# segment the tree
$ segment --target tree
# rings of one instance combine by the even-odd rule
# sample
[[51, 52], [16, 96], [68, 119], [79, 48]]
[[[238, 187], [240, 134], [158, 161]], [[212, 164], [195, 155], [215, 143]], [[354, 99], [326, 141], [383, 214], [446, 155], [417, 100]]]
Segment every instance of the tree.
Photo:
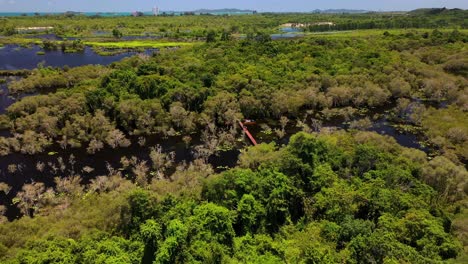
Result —
[[254, 196], [249, 194], [244, 194], [240, 200], [237, 206], [238, 221], [237, 224], [241, 230], [240, 233], [242, 234], [253, 233], [262, 225], [260, 221], [265, 215], [265, 210], [261, 204], [256, 200]]
[[123, 229], [129, 234], [135, 230], [139, 230], [140, 224], [151, 218], [155, 209], [155, 199], [150, 196], [149, 192], [140, 189], [136, 189], [129, 194], [128, 199], [128, 210], [124, 211], [123, 220], [125, 224]]
[[186, 252], [186, 242], [188, 234], [188, 227], [181, 222], [181, 221], [177, 219], [169, 222], [165, 236], [165, 240], [161, 244], [160, 248], [157, 253], [155, 263], [168, 263], [185, 262], [188, 254]]
[[8, 195], [9, 191], [10, 193], [11, 187], [9, 185], [3, 182], [0, 182], [0, 192], [2, 192], [7, 195]]
[[211, 203], [206, 203], [195, 208], [193, 217], [191, 219], [190, 232], [193, 239], [208, 242], [214, 242], [226, 245], [232, 245], [232, 240], [235, 235], [233, 227], [232, 216], [227, 208]]
[[209, 30], [207, 34], [206, 35], [206, 41], [207, 43], [211, 43], [216, 41], [216, 32], [213, 30]]
[[194, 210], [194, 213], [190, 220], [189, 239], [193, 240], [188, 251], [192, 255], [195, 260], [205, 263], [219, 263], [228, 256], [229, 249], [232, 245], [235, 234], [233, 226], [232, 216], [228, 209], [225, 208], [212, 203], [208, 203], [197, 206]]
[[119, 29], [115, 28], [112, 30], [112, 34], [114, 38], [118, 39], [122, 38], [123, 34]]
[[301, 132], [291, 137], [290, 143], [288, 146], [288, 150], [293, 154], [301, 159], [305, 163], [310, 164], [313, 168], [320, 162], [324, 162], [329, 160], [330, 147], [325, 140], [318, 138], [314, 135], [309, 134]]
[[154, 260], [156, 252], [158, 251], [159, 247], [160, 240], [162, 239], [162, 229], [160, 225], [156, 222], [151, 219], [146, 221], [140, 225], [140, 233], [145, 243], [145, 248], [142, 260], [146, 262], [151, 262]]
[[256, 146], [247, 147], [247, 149], [241, 150], [241, 154], [239, 157], [238, 163], [240, 167], [244, 168], [257, 169], [261, 165], [265, 165], [267, 164], [273, 166], [276, 161], [277, 163], [280, 158], [281, 153], [276, 151], [276, 145], [273, 143], [267, 144], [263, 143]]
[[34, 212], [38, 210], [41, 204], [41, 199], [44, 194], [46, 190], [44, 184], [35, 182], [31, 184], [26, 184], [22, 187], [22, 191], [18, 192], [14, 200], [22, 213], [27, 216], [32, 217]]
[[29, 244], [29, 248], [22, 251], [18, 254], [17, 259], [18, 263], [55, 263], [59, 264], [72, 263], [77, 263], [77, 256], [73, 252], [74, 249], [77, 248], [77, 242], [73, 240], [68, 240], [57, 238], [56, 239], [46, 240], [36, 240]]
[[119, 130], [118, 129], [114, 129], [110, 131], [109, 131], [107, 136], [106, 139], [107, 144], [112, 148], [123, 147], [127, 147], [131, 145], [131, 141], [127, 139], [123, 133]]
[[163, 152], [162, 148], [159, 144], [158, 146], [154, 147], [151, 148], [150, 154], [150, 158], [152, 162], [152, 166], [154, 170], [156, 170], [159, 179], [163, 178], [166, 171], [168, 169], [173, 165], [175, 157], [175, 153], [174, 152], [167, 154]]
[[205, 113], [214, 120], [217, 124], [224, 125], [234, 125], [238, 120], [242, 119], [242, 113], [241, 115], [239, 104], [234, 94], [228, 93], [223, 91], [214, 96], [209, 98], [205, 103]]
[[221, 41], [230, 41], [231, 39], [231, 33], [227, 31], [224, 30], [222, 33], [221, 37]]
[[468, 174], [466, 170], [462, 167], [456, 165], [452, 162], [444, 157], [436, 157], [428, 163], [428, 165], [424, 166], [422, 172], [422, 177], [424, 181], [438, 191], [442, 199], [452, 202], [459, 200], [466, 196], [464, 189], [468, 182]]
[[293, 184], [293, 180], [282, 173], [268, 170], [259, 171], [258, 177], [260, 177], [259, 190], [260, 199], [263, 203], [266, 211], [266, 225], [268, 229], [273, 232], [277, 230], [283, 225], [298, 218], [303, 215], [302, 193]]

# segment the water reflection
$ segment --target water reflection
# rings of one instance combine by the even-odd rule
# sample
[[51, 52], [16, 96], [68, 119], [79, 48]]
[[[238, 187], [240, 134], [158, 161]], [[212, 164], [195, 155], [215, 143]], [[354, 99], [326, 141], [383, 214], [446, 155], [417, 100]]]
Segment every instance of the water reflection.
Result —
[[[110, 56], [102, 56], [94, 52], [90, 47], [85, 47], [84, 52], [72, 53], [65, 53], [61, 51], [46, 51], [44, 55], [39, 55], [36, 53], [43, 50], [38, 45], [34, 45], [30, 48], [24, 48], [14, 45], [8, 45], [1, 49], [0, 50], [0, 70], [2, 70], [35, 69], [39, 63], [44, 63], [44, 66], [61, 67], [66, 66], [74, 67], [91, 64], [96, 65], [107, 65], [122, 60], [123, 58], [137, 54], [137, 52], [131, 51]], [[156, 50], [150, 49], [144, 53], [150, 54]]]
[[279, 29], [281, 30], [280, 31], [288, 33], [295, 32], [300, 32], [304, 31], [300, 28], [294, 27], [283, 27]]

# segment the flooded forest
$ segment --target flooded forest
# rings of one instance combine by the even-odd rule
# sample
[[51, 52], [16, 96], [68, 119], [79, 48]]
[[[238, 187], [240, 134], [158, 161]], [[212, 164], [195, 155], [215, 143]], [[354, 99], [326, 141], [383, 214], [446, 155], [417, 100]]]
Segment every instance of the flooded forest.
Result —
[[420, 9], [409, 12], [352, 14], [268, 13], [229, 15], [188, 14], [132, 17], [104, 17], [73, 14], [0, 17], [0, 263], [442, 263], [466, 263], [468, 256], [468, 11], [460, 9]]

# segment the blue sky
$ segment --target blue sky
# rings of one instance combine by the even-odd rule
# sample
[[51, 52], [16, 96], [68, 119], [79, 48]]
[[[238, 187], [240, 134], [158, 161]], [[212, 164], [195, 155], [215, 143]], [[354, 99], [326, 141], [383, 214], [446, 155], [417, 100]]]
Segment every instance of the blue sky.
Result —
[[310, 11], [316, 9], [333, 9], [340, 8], [374, 10], [410, 10], [423, 7], [436, 7], [459, 8], [468, 9], [468, 0], [448, 0], [444, 1], [434, 0], [392, 0], [388, 1], [368, 0], [353, 1], [349, 0], [266, 0], [259, 1], [245, 0], [230, 1], [224, 0], [162, 0], [158, 1], [142, 0], [0, 0], [0, 12], [46, 12], [79, 11], [150, 11], [153, 6], [158, 5], [161, 10], [169, 10], [182, 11], [193, 10], [201, 8], [229, 8], [252, 9], [260, 11]]

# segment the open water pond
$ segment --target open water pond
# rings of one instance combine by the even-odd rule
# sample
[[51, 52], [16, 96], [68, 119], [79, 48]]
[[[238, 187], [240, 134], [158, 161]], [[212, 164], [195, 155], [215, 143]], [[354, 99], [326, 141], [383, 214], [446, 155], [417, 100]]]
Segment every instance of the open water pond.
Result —
[[58, 41], [63, 40], [63, 38], [54, 34], [37, 34], [33, 35], [29, 35], [25, 36], [25, 38], [32, 39], [49, 40]]
[[296, 27], [283, 27], [279, 29], [281, 30], [280, 31], [288, 33], [295, 32], [300, 32], [304, 31], [300, 28]]
[[306, 34], [291, 32], [288, 33], [274, 34], [271, 35], [271, 39], [273, 40], [284, 39], [295, 38], [304, 37], [305, 35]]
[[[137, 54], [137, 52], [131, 51], [110, 56], [102, 56], [94, 52], [90, 47], [86, 47], [83, 52], [71, 53], [65, 53], [60, 50], [56, 51], [45, 51], [45, 55], [39, 55], [36, 53], [43, 51], [38, 45], [34, 45], [30, 48], [25, 48], [14, 45], [7, 45], [0, 50], [0, 70], [2, 70], [35, 69], [39, 63], [44, 63], [44, 66], [63, 67], [66, 65], [70, 67], [74, 67], [93, 64], [94, 65], [107, 65], [121, 60], [124, 58]], [[150, 54], [156, 50], [150, 49], [144, 53]]]

